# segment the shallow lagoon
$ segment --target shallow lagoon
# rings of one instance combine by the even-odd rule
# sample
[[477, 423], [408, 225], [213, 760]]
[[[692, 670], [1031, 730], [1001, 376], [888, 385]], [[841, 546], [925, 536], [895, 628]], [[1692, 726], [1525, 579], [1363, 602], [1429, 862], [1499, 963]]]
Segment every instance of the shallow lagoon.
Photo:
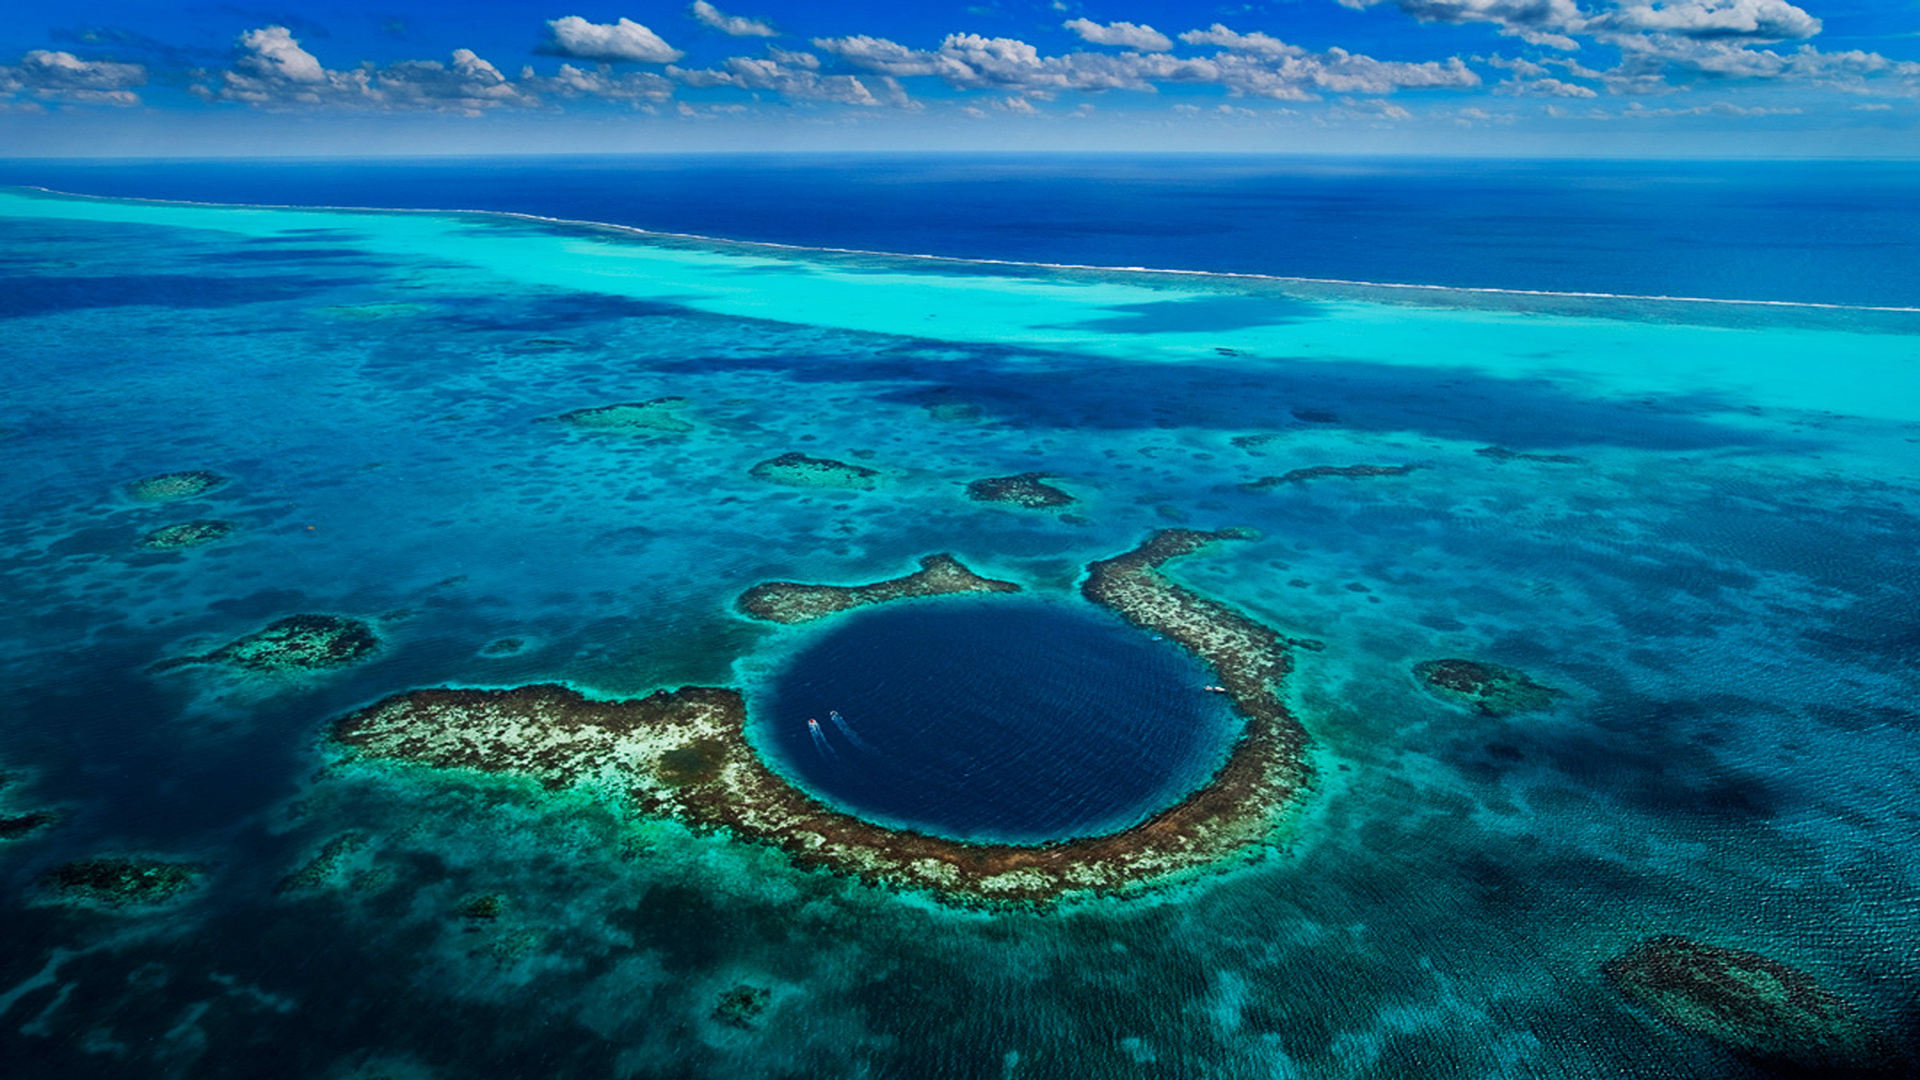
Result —
[[[1603, 980], [1600, 963], [1661, 932], [1757, 951], [1811, 973], [1898, 1038], [1915, 1031], [1914, 536], [1920, 391], [1912, 313], [1366, 289], [1261, 280], [1000, 267], [707, 243], [500, 217], [207, 208], [0, 195], [5, 544], [8, 813], [51, 807], [61, 819], [0, 849], [10, 935], [0, 955], [0, 1048], [33, 1075], [359, 1074], [806, 1075], [1762, 1075], [1766, 1069], [1642, 1013]], [[1168, 525], [1252, 527], [1260, 538], [1171, 567], [1175, 579], [1323, 650], [1297, 655], [1289, 703], [1313, 737], [1316, 784], [1285, 833], [1220, 873], [1139, 898], [1083, 900], [1046, 913], [969, 911], [789, 867], [778, 854], [499, 780], [326, 763], [329, 719], [404, 688], [561, 681], [607, 697], [690, 683], [766, 688], [811, 634], [741, 619], [733, 604], [756, 581], [879, 581], [943, 550], [1050, 603], [1072, 603], [1081, 570]], [[384, 643], [366, 663], [304, 676], [153, 668], [306, 611], [367, 619]], [[37, 881], [62, 861], [132, 853], [208, 866], [199, 890], [153, 910], [98, 911], [51, 902]], [[1512, 666], [1563, 692], [1549, 712], [1491, 718], [1426, 693], [1412, 665], [1458, 655]], [[795, 450], [877, 470], [871, 490], [785, 487], [754, 479], [753, 464]], [[580, 430], [550, 420], [577, 409], [671, 397], [689, 430]], [[1080, 501], [1059, 511], [969, 500], [970, 481], [1040, 469]], [[139, 503], [127, 484], [192, 469], [231, 479], [177, 503]], [[193, 549], [143, 548], [152, 529], [209, 518], [238, 527]], [[1353, 464], [1416, 466], [1402, 475], [1314, 475], [1249, 489], [1260, 478]]]

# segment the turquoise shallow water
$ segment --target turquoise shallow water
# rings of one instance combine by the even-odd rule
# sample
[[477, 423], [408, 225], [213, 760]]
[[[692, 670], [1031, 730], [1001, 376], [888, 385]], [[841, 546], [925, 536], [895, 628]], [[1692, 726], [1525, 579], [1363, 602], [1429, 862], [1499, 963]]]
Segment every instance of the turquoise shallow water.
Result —
[[[1025, 268], [755, 248], [491, 216], [238, 209], [69, 199], [0, 193], [0, 419], [9, 467], [0, 482], [7, 809], [58, 808], [60, 823], [0, 848], [9, 934], [0, 951], [0, 1050], [30, 1075], [691, 1075], [1758, 1076], [1765, 1070], [1634, 1010], [1598, 974], [1601, 960], [1666, 931], [1762, 952], [1811, 972], [1898, 1038], [1917, 1031], [1915, 537], [1920, 497], [1920, 316], [1900, 312], [1373, 289], [1247, 279]], [[733, 598], [758, 580], [872, 582], [939, 551], [1067, 605], [1083, 568], [1172, 525], [1252, 527], [1260, 537], [1182, 562], [1172, 576], [1322, 650], [1300, 654], [1290, 702], [1313, 738], [1318, 783], [1286, 837], [1219, 875], [1144, 899], [1086, 901], [1049, 914], [964, 912], [788, 867], [777, 854], [512, 786], [393, 770], [321, 771], [327, 719], [408, 687], [562, 681], [609, 696], [692, 682], [763, 688], [811, 633], [737, 618]], [[323, 676], [269, 679], [148, 668], [301, 611], [367, 618], [387, 642], [371, 662]], [[206, 862], [207, 885], [175, 908], [79, 912], [47, 902], [33, 882], [52, 864], [109, 853]], [[1419, 689], [1411, 664], [1450, 655], [1508, 663], [1565, 692], [1552, 712], [1499, 719], [1452, 707]], [[546, 421], [570, 409], [680, 395], [689, 432], [591, 432]], [[877, 469], [872, 491], [779, 487], [750, 476], [752, 464], [793, 450]], [[1062, 512], [971, 502], [966, 482], [1042, 469], [1080, 500]], [[128, 481], [184, 468], [221, 472], [228, 484], [181, 503], [135, 503]], [[147, 529], [200, 517], [237, 522], [231, 537], [189, 551], [140, 550]], [[275, 892], [328, 839], [363, 834], [327, 889]], [[1411, 473], [1242, 486], [1301, 468], [1411, 464]], [[740, 1025], [715, 1012], [737, 986], [765, 991]], [[475, 895], [504, 897], [496, 919], [460, 914]]]

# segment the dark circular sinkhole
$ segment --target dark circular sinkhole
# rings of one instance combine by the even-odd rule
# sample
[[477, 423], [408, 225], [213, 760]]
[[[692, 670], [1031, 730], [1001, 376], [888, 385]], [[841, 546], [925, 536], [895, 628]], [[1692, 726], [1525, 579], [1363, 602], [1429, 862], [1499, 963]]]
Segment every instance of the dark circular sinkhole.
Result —
[[1114, 832], [1140, 822], [1205, 783], [1219, 767], [1243, 725], [1222, 696], [1205, 690], [1216, 676], [1184, 651], [1085, 603], [997, 597], [953, 598], [888, 605], [846, 615], [790, 657], [755, 702], [755, 739], [801, 787], [835, 807], [883, 825], [964, 841], [1035, 844]]

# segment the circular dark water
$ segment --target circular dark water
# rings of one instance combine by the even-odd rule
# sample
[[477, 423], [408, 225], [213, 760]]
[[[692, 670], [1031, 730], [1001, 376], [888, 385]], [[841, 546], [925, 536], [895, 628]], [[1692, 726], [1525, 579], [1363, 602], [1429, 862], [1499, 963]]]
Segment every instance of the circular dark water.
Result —
[[1204, 691], [1215, 676], [1183, 651], [1086, 604], [1002, 598], [946, 599], [873, 608], [849, 615], [789, 659], [756, 704], [755, 737], [802, 787], [838, 808], [886, 825], [954, 839], [1030, 844], [1117, 831], [1176, 801], [1212, 776], [1241, 727], [1222, 696]]

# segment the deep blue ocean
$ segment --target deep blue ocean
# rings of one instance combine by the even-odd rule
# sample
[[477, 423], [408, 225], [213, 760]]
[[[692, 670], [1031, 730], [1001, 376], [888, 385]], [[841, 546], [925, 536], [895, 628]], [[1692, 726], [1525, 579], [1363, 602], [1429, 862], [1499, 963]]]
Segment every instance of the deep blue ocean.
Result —
[[[0, 162], [0, 978], [0, 1076], [28, 1078], [904, 1077], [1707, 1078], [1863, 1076], [1859, 1049], [1734, 1003], [1751, 1037], [1625, 993], [1605, 965], [1669, 934], [1792, 967], [1898, 1077], [1920, 1023], [1920, 198], [1920, 166], [1882, 163], [1479, 162], [1211, 157], [735, 157], [323, 162]], [[1206, 784], [1243, 729], [1207, 663], [1085, 599], [1086, 572], [1169, 527], [1237, 536], [1165, 566], [1169, 581], [1290, 641], [1282, 703], [1306, 732], [1311, 783], [1258, 840], [1207, 869], [1041, 908], [967, 903], [798, 866], [781, 851], [639, 809], [615, 780], [547, 790], [530, 780], [353, 758], [328, 735], [336, 718], [409, 689], [559, 684], [600, 699], [699, 685], [739, 690], [754, 752], [802, 792], [890, 827], [1031, 844], [1128, 828]], [[908, 599], [789, 625], [749, 618], [740, 597], [766, 581], [858, 586], [910, 574], [939, 553], [1020, 592]], [[201, 658], [294, 614], [359, 619], [378, 646], [337, 668], [266, 673]], [[193, 884], [161, 903], [102, 904], [58, 887], [59, 868], [105, 858], [192, 865]], [[1416, 673], [1437, 658], [1509, 667], [1554, 692], [1515, 714], [1435, 693]], [[1040, 473], [1070, 504], [982, 502], [977, 483]], [[823, 482], [761, 468], [796, 453], [841, 463]], [[569, 423], [585, 409], [644, 402], [627, 428]], [[152, 543], [189, 522], [216, 522], [194, 547]]]
[[26, 184], [85, 194], [238, 203], [495, 210], [740, 240], [967, 258], [1175, 269], [1465, 287], [1903, 306], [1920, 304], [1913, 267], [1920, 259], [1920, 165], [1897, 162], [1761, 162], [1517, 161], [1083, 155], [1043, 157], [734, 155], [447, 160], [289, 161], [0, 162], [0, 184]]
[[[1222, 699], [1204, 691], [1211, 674], [1189, 656], [1098, 613], [1020, 601], [953, 601], [885, 608], [847, 618], [845, 626], [795, 655], [765, 695], [762, 737], [809, 788], [878, 821], [957, 839], [1031, 843], [1120, 831], [1192, 790], [1215, 772], [1238, 731]], [[1099, 777], [1095, 782], [1061, 786], [1060, 775]]]

